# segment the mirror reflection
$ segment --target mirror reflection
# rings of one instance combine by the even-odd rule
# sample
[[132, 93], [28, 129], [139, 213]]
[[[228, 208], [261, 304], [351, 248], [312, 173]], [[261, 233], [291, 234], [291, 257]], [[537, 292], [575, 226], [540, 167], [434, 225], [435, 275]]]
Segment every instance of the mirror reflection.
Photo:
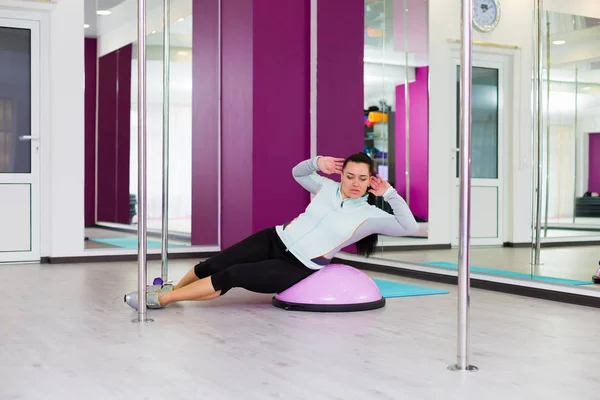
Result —
[[[380, 251], [375, 253], [374, 257], [394, 257], [395, 252], [413, 243], [421, 243], [428, 238], [428, 81], [427, 52], [427, 3], [423, 0], [366, 0], [364, 15], [364, 151], [373, 159], [376, 172], [390, 183], [406, 201], [420, 226], [419, 231], [410, 237], [393, 238], [380, 235], [378, 243]], [[389, 205], [380, 197], [377, 206], [391, 213]]]
[[[85, 49], [86, 143], [85, 249], [137, 249], [138, 194], [138, 83], [137, 0], [98, 0], [86, 2]], [[170, 247], [177, 248], [193, 245], [209, 245], [217, 243], [200, 238], [192, 239], [192, 188], [194, 183], [192, 179], [192, 41], [193, 35], [192, 0], [172, 5], [169, 41], [169, 92], [168, 237]], [[160, 249], [163, 207], [162, 193], [163, 113], [163, 56], [162, 1], [147, 2], [146, 70], [147, 182], [148, 249]]]
[[600, 151], [600, 120], [597, 115], [600, 104], [600, 66], [597, 42], [600, 37], [600, 19], [548, 11], [544, 14], [547, 33], [545, 37], [547, 50], [547, 66], [544, 72], [544, 133], [545, 179], [543, 203], [543, 243], [558, 243], [600, 240]]

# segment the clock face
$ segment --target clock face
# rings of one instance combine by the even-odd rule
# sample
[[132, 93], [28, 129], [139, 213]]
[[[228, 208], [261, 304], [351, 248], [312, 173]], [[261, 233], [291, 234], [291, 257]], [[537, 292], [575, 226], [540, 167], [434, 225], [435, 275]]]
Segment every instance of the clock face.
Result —
[[473, 0], [473, 22], [475, 27], [479, 30], [485, 32], [489, 32], [495, 28], [500, 18], [500, 10], [498, 0]]

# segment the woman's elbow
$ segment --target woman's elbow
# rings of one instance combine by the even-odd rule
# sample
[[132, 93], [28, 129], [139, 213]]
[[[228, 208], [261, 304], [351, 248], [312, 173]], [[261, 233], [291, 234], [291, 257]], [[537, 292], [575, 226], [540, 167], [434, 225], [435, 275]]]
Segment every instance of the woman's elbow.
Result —
[[403, 221], [401, 224], [399, 221], [397, 229], [394, 235], [395, 236], [407, 236], [412, 235], [418, 232], [419, 228], [419, 226], [415, 219], [413, 219], [409, 221]]
[[419, 226], [415, 219], [411, 219], [413, 220], [408, 224], [407, 231], [407, 235], [411, 235], [417, 233], [420, 227]]

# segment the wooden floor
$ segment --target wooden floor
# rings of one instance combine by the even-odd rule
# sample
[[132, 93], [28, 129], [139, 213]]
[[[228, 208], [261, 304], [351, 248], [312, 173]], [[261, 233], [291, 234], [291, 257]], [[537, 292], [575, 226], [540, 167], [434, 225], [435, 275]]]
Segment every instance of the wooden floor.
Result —
[[[361, 313], [325, 314], [291, 312], [271, 307], [270, 297], [236, 290], [213, 302], [174, 305], [162, 310], [148, 310], [155, 322], [142, 324], [130, 322], [137, 314], [123, 304], [123, 294], [137, 287], [137, 263], [0, 266], [5, 281], [0, 342], [0, 399], [227, 399], [344, 399], [578, 399], [598, 399], [600, 389], [599, 310], [472, 289], [471, 324], [472, 363], [481, 369], [474, 373], [449, 372], [446, 367], [456, 361], [456, 287], [426, 282], [415, 282], [424, 286], [449, 288], [449, 295], [389, 299], [385, 309]], [[192, 261], [171, 261], [170, 276], [176, 281], [193, 265]], [[159, 274], [159, 263], [149, 264], [149, 280]]]

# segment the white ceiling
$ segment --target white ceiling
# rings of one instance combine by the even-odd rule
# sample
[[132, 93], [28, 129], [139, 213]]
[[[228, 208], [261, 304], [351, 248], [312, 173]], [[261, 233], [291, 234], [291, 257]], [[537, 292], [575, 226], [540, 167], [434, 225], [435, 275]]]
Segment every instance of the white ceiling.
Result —
[[[100, 37], [110, 32], [118, 29], [129, 22], [136, 20], [137, 14], [137, 0], [85, 0], [85, 23], [89, 25], [85, 30], [85, 37]], [[192, 44], [192, 15], [187, 15], [184, 17], [171, 19], [173, 22], [170, 27], [170, 39], [172, 47], [178, 47], [191, 48]], [[149, 28], [146, 40], [148, 46], [162, 46], [162, 21], [159, 28], [152, 30], [154, 28]], [[146, 2], [147, 14], [151, 8], [159, 8], [162, 10], [162, 0], [149, 0]], [[96, 14], [96, 10], [109, 10], [113, 13], [107, 16], [101, 16]], [[188, 0], [190, 8], [192, 0]], [[154, 26], [155, 24], [147, 24]]]
[[85, 37], [96, 37], [98, 34], [98, 22], [100, 18], [109, 18], [112, 16], [100, 16], [96, 14], [96, 10], [109, 10], [124, 2], [125, 0], [85, 0], [84, 13], [84, 23], [89, 25], [89, 28], [85, 28]]

